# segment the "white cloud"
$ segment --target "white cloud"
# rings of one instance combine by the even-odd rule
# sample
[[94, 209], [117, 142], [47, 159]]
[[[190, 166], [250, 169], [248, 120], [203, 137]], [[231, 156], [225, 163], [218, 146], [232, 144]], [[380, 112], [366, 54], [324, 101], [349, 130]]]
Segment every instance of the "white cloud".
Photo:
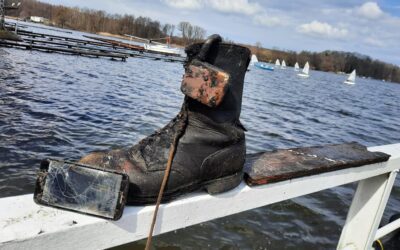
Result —
[[199, 9], [203, 7], [203, 0], [163, 0], [163, 2], [170, 6], [174, 8], [183, 9], [191, 9], [189, 10]]
[[370, 19], [375, 19], [381, 16], [382, 16], [383, 12], [379, 6], [376, 2], [367, 2], [365, 3], [356, 9], [356, 13], [363, 17]]
[[307, 34], [320, 37], [339, 38], [345, 37], [348, 33], [348, 30], [344, 28], [338, 28], [334, 27], [327, 23], [316, 21], [315, 20], [310, 23], [300, 25], [298, 28], [298, 32], [305, 34]]
[[325, 15], [329, 15], [334, 14], [337, 10], [338, 9], [328, 8], [324, 8], [326, 9], [322, 9], [321, 12], [321, 13]]
[[266, 14], [259, 14], [261, 15], [256, 15], [253, 19], [254, 23], [257, 24], [269, 27], [277, 26], [278, 25], [283, 25], [287, 23], [280, 18]]
[[176, 8], [183, 9], [187, 9], [191, 10], [205, 8], [203, 7], [208, 7], [217, 11], [227, 13], [236, 13], [248, 15], [252, 15], [263, 11], [262, 6], [255, 2], [250, 2], [247, 0], [161, 0], [165, 3], [171, 7]]
[[369, 38], [364, 39], [364, 43], [368, 45], [370, 45], [376, 47], [384, 47], [385, 45], [383, 41], [372, 37], [367, 37]]
[[222, 12], [235, 13], [239, 13], [248, 15], [252, 15], [259, 12], [263, 10], [261, 6], [257, 3], [252, 3], [247, 0], [209, 0], [208, 3], [212, 8], [218, 11]]

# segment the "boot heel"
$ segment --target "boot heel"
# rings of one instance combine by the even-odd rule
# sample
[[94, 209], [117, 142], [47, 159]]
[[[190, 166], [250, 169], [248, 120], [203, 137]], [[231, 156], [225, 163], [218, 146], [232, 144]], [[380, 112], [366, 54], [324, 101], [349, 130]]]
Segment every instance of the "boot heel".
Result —
[[216, 194], [224, 192], [230, 190], [234, 188], [240, 184], [243, 178], [243, 174], [244, 173], [241, 172], [225, 177], [214, 180], [205, 185], [205, 190], [210, 194]]

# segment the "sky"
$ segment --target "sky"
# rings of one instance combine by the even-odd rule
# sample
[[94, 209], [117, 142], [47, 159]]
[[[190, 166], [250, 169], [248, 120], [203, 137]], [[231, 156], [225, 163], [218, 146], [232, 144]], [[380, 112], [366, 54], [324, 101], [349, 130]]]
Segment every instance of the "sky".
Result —
[[[69, 6], [104, 10], [109, 13], [130, 14], [137, 16], [146, 16], [164, 23], [177, 24], [182, 21], [186, 21], [203, 28], [207, 31], [207, 35], [218, 33], [223, 37], [241, 43], [254, 44], [259, 41], [263, 47], [298, 51], [305, 50], [312, 51], [335, 50], [361, 53], [393, 64], [400, 65], [400, 0], [383, 0], [373, 1], [351, 0], [210, 0], [70, 0], [41, 0], [49, 3]], [[180, 31], [176, 31], [177, 36]]]

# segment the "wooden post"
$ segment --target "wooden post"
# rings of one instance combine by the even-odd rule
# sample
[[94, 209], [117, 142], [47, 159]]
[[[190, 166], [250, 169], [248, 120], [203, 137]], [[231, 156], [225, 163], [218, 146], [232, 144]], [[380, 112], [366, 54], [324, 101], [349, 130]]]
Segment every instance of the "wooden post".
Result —
[[0, 30], [5, 30], [5, 0], [0, 0]]
[[352, 249], [363, 250], [371, 249], [380, 222], [396, 177], [398, 170], [396, 170], [389, 173], [383, 174], [359, 181], [352, 203], [347, 216], [346, 222], [341, 235], [337, 249]]

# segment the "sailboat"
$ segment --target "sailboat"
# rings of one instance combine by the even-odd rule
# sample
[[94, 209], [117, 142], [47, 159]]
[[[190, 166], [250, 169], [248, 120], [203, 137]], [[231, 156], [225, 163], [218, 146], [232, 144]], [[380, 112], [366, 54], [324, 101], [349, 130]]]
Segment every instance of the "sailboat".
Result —
[[275, 66], [278, 67], [280, 66], [280, 62], [278, 58], [275, 63]]
[[255, 62], [257, 63], [253, 63], [255, 64], [253, 65], [257, 67], [265, 70], [274, 71], [274, 67], [264, 62]]
[[274, 69], [275, 68], [271, 66], [264, 62], [259, 62], [256, 56], [256, 55], [253, 54], [251, 58], [250, 65], [253, 66], [266, 70], [273, 71]]
[[282, 60], [281, 70], [282, 69], [286, 69], [286, 64], [284, 60]]
[[354, 69], [351, 73], [347, 79], [344, 83], [353, 85], [354, 83], [355, 85], [356, 70]]
[[300, 73], [297, 75], [304, 78], [308, 78], [309, 76], [309, 65], [308, 61], [307, 61], [302, 71], [302, 73]]
[[254, 64], [258, 62], [258, 60], [257, 56], [253, 54], [251, 58], [250, 64], [251, 66], [256, 65]]
[[[161, 38], [155, 39], [147, 39], [127, 34], [124, 34], [124, 36], [128, 37], [132, 40], [133, 39], [140, 41], [144, 41], [143, 48], [144, 46], [145, 51], [152, 53], [158, 53], [166, 55], [179, 56], [186, 57], [186, 54], [182, 49], [173, 47], [170, 44], [170, 37]], [[156, 40], [166, 40], [166, 41], [165, 45], [164, 43], [156, 42]]]
[[295, 71], [299, 71], [299, 65], [296, 61], [294, 68]]

